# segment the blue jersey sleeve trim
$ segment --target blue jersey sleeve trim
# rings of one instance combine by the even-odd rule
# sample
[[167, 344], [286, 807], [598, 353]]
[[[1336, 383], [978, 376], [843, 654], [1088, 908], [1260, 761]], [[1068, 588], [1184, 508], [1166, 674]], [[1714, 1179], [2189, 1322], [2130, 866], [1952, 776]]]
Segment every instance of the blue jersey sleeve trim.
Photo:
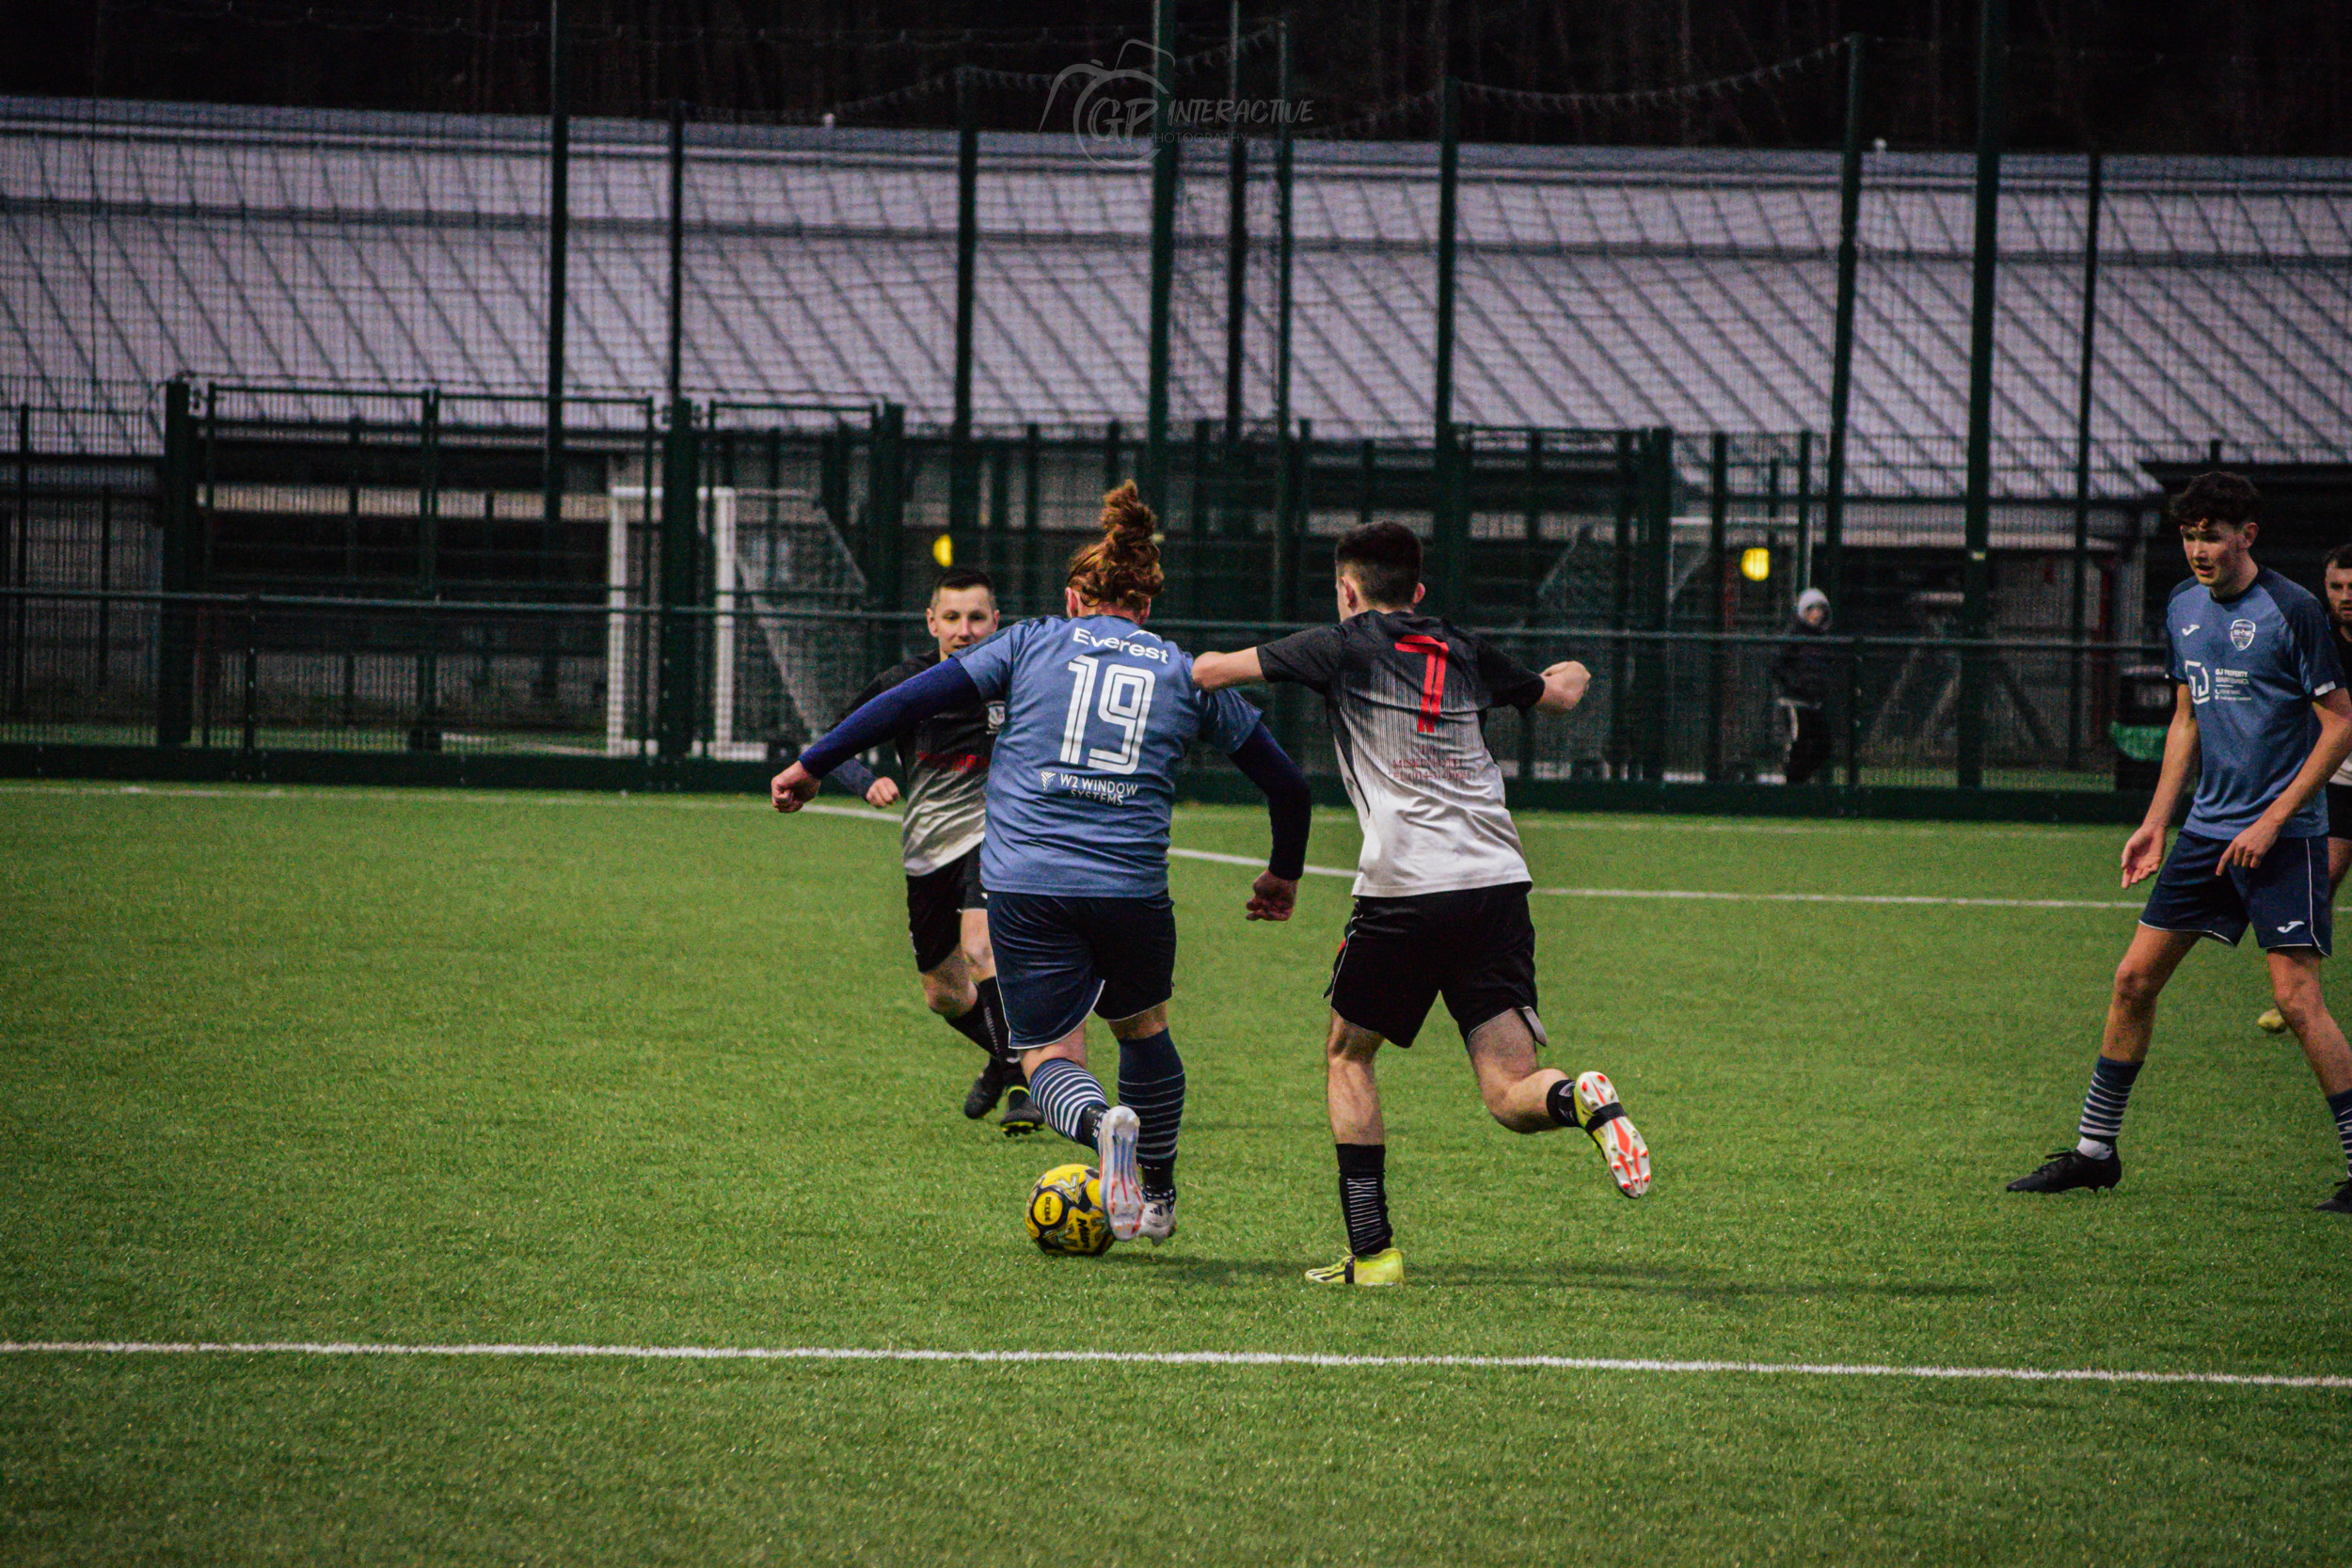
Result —
[[858, 708], [840, 723], [800, 754], [801, 767], [820, 779], [850, 758], [910, 725], [935, 714], [979, 702], [983, 694], [959, 660], [949, 659], [893, 688]]

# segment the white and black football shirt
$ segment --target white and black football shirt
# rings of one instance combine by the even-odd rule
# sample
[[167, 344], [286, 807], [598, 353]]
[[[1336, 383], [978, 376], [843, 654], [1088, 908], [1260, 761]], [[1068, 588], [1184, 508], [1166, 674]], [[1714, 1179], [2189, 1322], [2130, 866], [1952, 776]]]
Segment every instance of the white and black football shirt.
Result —
[[1543, 678], [1473, 635], [1412, 611], [1375, 610], [1260, 646], [1257, 652], [1266, 680], [1299, 682], [1325, 696], [1342, 774], [1364, 834], [1355, 892], [1359, 896], [1396, 897], [1525, 882], [1531, 879], [1505, 800], [1502, 773], [1486, 743], [1481, 716], [1490, 706], [1530, 707], [1544, 695]]
[[[986, 829], [985, 788], [995, 733], [1004, 721], [1004, 705], [998, 701], [953, 710], [917, 721], [893, 736], [905, 784], [902, 799], [902, 864], [908, 877], [927, 875], [953, 863], [980, 845]], [[937, 665], [941, 657], [935, 648], [907, 659], [875, 678], [850, 705], [843, 717], [882, 693]]]

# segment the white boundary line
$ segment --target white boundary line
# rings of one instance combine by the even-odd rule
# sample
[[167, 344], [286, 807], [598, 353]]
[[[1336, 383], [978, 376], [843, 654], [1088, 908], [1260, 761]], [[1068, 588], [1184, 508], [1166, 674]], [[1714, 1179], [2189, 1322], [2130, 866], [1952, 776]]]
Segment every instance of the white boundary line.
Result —
[[1304, 1367], [1308, 1368], [1528, 1370], [1849, 1377], [2352, 1389], [2352, 1376], [1834, 1363], [1796, 1363], [1532, 1355], [1386, 1355], [1253, 1352], [1126, 1352], [1074, 1350], [946, 1350], [830, 1347], [730, 1347], [550, 1344], [406, 1344], [336, 1342], [0, 1341], [0, 1354], [304, 1354], [308, 1355], [746, 1361], [856, 1361], [918, 1363], [1098, 1363], [1179, 1366]]
[[[1700, 890], [1541, 887], [1532, 890], [1539, 896], [1574, 898], [2009, 909], [2064, 911], [2138, 911], [2140, 902], [2118, 901], [1777, 892], [1760, 893]], [[279, 789], [152, 788], [139, 785], [0, 785], [0, 794], [47, 794], [210, 799], [302, 799], [358, 795], [375, 798], [414, 799], [417, 791], [339, 788], [294, 793]], [[742, 800], [699, 800], [669, 796], [525, 795], [452, 790], [449, 796], [492, 803], [566, 805], [659, 803], [673, 809], [745, 811]], [[895, 813], [815, 801], [802, 809], [805, 813], [897, 825]], [[1262, 858], [1171, 847], [1170, 857], [1215, 863], [1263, 867]], [[1311, 864], [1303, 868], [1309, 876], [1353, 878], [1352, 869]]]

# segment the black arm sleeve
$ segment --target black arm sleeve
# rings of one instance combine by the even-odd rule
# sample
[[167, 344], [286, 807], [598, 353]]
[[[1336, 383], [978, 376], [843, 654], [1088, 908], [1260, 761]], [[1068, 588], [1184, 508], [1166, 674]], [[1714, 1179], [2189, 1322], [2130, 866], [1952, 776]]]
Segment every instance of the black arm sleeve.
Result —
[[1533, 707], [1546, 693], [1544, 678], [1481, 638], [1472, 638], [1479, 676], [1496, 705], [1508, 705], [1523, 710]]
[[1344, 654], [1343, 634], [1338, 626], [1313, 627], [1257, 647], [1263, 678], [1269, 682], [1295, 682], [1325, 694], [1339, 673]]
[[1311, 796], [1304, 775], [1261, 722], [1231, 757], [1234, 765], [1266, 796], [1272, 831], [1272, 844], [1267, 869], [1277, 876], [1295, 882], [1301, 876], [1311, 817]]
[[961, 664], [950, 658], [863, 705], [838, 725], [806, 748], [798, 760], [807, 772], [821, 779], [844, 762], [893, 735], [901, 728], [940, 712], [981, 702], [978, 689]]

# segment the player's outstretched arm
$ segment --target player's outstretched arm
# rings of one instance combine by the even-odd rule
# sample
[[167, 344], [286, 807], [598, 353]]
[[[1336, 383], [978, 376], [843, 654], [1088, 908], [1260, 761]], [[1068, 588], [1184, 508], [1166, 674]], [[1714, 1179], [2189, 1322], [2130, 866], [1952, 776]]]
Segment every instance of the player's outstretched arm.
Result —
[[873, 698], [804, 750], [801, 757], [771, 780], [771, 800], [779, 812], [796, 812], [815, 795], [818, 781], [841, 764], [904, 727], [948, 709], [969, 705], [981, 700], [981, 693], [966, 669], [950, 658]]
[[1579, 661], [1568, 660], [1556, 663], [1543, 672], [1544, 694], [1534, 705], [1537, 711], [1549, 714], [1563, 714], [1570, 711], [1581, 703], [1592, 680], [1589, 670]]
[[2194, 704], [2187, 685], [2176, 687], [2176, 707], [2167, 734], [2164, 758], [2156, 788], [2141, 825], [2128, 839], [2121, 856], [2122, 886], [2127, 888], [2155, 873], [2163, 862], [2165, 832], [2197, 767], [2200, 744]]
[[1249, 920], [1288, 920], [1295, 907], [1297, 881], [1303, 871], [1304, 854], [1311, 821], [1311, 795], [1305, 777], [1261, 722], [1230, 755], [1238, 769], [1263, 791], [1267, 800], [1273, 838], [1266, 870], [1257, 878], [1246, 909]]
[[1240, 684], [1264, 680], [1257, 649], [1253, 647], [1231, 654], [1207, 653], [1197, 656], [1192, 664], [1192, 677], [1196, 686], [1204, 690], [1216, 690]]

